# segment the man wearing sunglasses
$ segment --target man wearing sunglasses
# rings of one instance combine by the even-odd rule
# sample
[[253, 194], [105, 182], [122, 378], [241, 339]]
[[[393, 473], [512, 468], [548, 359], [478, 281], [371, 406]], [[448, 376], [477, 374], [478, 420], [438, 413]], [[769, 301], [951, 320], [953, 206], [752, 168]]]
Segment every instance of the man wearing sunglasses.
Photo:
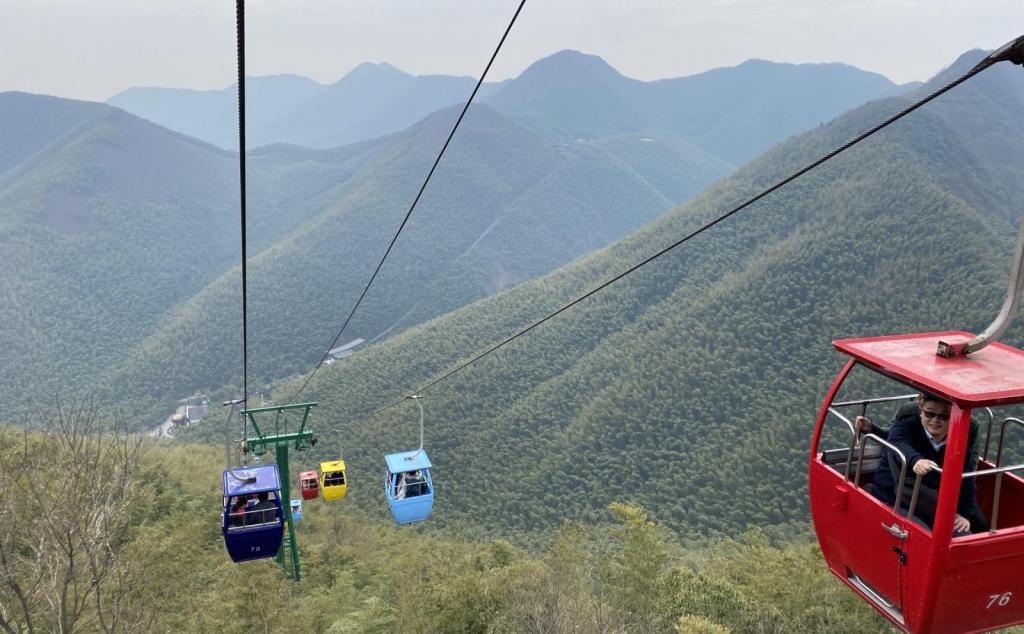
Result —
[[[888, 433], [888, 440], [899, 449], [907, 459], [908, 475], [904, 484], [902, 508], [906, 509], [910, 500], [916, 474], [923, 477], [914, 513], [915, 517], [930, 528], [933, 523], [941, 474], [935, 469], [943, 464], [950, 421], [951, 403], [931, 394], [921, 394], [914, 409], [903, 407]], [[954, 520], [954, 535], [988, 531], [988, 524], [977, 502], [975, 479], [964, 478], [961, 484], [956, 516]], [[888, 504], [895, 503], [896, 480], [899, 476], [899, 462], [887, 449], [883, 454], [882, 468], [877, 471], [870, 489], [871, 493]], [[978, 429], [973, 423], [970, 428], [964, 472], [975, 471], [975, 451]]]

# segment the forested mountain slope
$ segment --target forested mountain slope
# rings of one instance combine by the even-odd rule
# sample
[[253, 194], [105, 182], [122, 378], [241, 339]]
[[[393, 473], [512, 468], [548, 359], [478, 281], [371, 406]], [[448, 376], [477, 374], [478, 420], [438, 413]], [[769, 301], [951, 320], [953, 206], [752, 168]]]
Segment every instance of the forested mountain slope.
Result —
[[[686, 143], [644, 142], [628, 136], [558, 147], [482, 104], [469, 113], [390, 259], [347, 332], [347, 338], [375, 339], [451, 310], [527, 278], [539, 275], [623, 236], [682, 199], [693, 196], [728, 169]], [[306, 370], [319, 361], [409, 206], [458, 112], [452, 109], [435, 114], [406, 132], [387, 138], [359, 175], [324, 199], [319, 213], [251, 260], [249, 271], [250, 374], [255, 381], [268, 381]], [[214, 388], [236, 381], [241, 352], [238, 343], [240, 301], [237, 270], [232, 270], [181, 306], [162, 327], [123, 353], [122, 362], [103, 377], [114, 399], [118, 394], [155, 401], [201, 388]], [[296, 167], [324, 152], [271, 146], [253, 162], [269, 170], [275, 153], [285, 152]], [[643, 175], [647, 165], [666, 161], [680, 167], [675, 172], [652, 168], [650, 180]]]
[[[804, 466], [811, 426], [822, 394], [841, 363], [828, 342], [837, 337], [955, 328], [982, 329], [999, 309], [1024, 191], [1024, 181], [1005, 177], [1024, 170], [1023, 73], [1001, 64], [861, 145], [426, 393], [427, 441], [439, 491], [432, 524], [467, 531], [530, 531], [589, 513], [616, 499], [636, 500], [673, 529], [692, 537], [805, 518]], [[352, 497], [361, 505], [383, 514], [378, 482], [382, 453], [416, 446], [415, 407], [406, 404], [358, 424], [348, 423], [409, 392], [476, 352], [497, 341], [906, 106], [907, 98], [892, 98], [870, 103], [815, 131], [786, 141], [698, 198], [616, 244], [560, 270], [413, 329], [321, 371], [302, 397], [321, 402], [316, 427], [326, 457], [342, 440], [351, 469]], [[962, 73], [981, 57], [975, 52], [959, 60], [948, 73]], [[279, 387], [279, 397], [289, 397], [296, 383]], [[1005, 137], [996, 145], [983, 142], [996, 131]], [[1008, 340], [1019, 343], [1021, 328], [1015, 327]]]
[[[237, 158], [228, 152], [152, 124], [110, 106], [18, 93], [1, 93], [0, 104], [2, 137], [0, 165], [0, 345], [5, 358], [0, 367], [0, 408], [29, 407], [92, 390], [100, 373], [122, 365], [124, 350], [159, 328], [169, 312], [239, 262]], [[282, 233], [302, 224], [317, 210], [316, 201], [326, 190], [343, 184], [374, 147], [355, 146], [323, 154], [315, 164], [302, 157], [255, 157], [251, 166], [250, 249], [265, 249]], [[303, 167], [298, 173], [290, 167], [301, 160]]]
[[[13, 147], [1, 142], [8, 167], [0, 177], [0, 348], [5, 352], [0, 374], [4, 406], [45, 393], [50, 398], [86, 378], [90, 370], [117, 362], [122, 342], [139, 338], [156, 327], [161, 311], [192, 294], [215, 277], [237, 251], [229, 232], [237, 221], [224, 211], [237, 204], [237, 191], [230, 190], [233, 162], [230, 155], [205, 144], [159, 128], [109, 106], [15, 93], [0, 94], [4, 139], [14, 137]], [[111, 280], [113, 271], [133, 271], [133, 275]]]
[[[2, 272], [11, 299], [4, 338], [11, 360], [0, 372], [3, 405], [29, 408], [60, 395], [92, 393], [102, 399], [131, 401], [142, 425], [164, 416], [175, 399], [235, 382], [239, 354], [236, 337], [239, 314], [236, 235], [237, 177], [232, 154], [102, 105], [11, 94], [0, 99], [15, 116], [3, 119], [6, 142], [0, 162], [4, 222], [19, 222], [3, 239], [9, 253]], [[391, 261], [349, 330], [348, 338], [379, 339], [557, 267], [621, 237], [724, 176], [733, 168], [673, 131], [671, 118], [646, 119], [641, 131], [629, 117], [610, 125], [599, 117], [582, 138], [569, 138], [537, 119], [513, 118], [477, 103], [451, 147]], [[416, 192], [458, 111], [441, 110], [400, 133], [329, 150], [273, 145], [252, 151], [249, 168], [249, 251], [256, 259], [250, 280], [254, 382], [261, 383], [306, 370], [318, 361]], [[324, 92], [296, 77], [263, 78], [250, 93], [263, 104], [252, 120], [265, 123], [274, 109], [316, 103], [333, 109], [335, 123], [360, 127], [360, 117], [390, 113], [389, 103], [433, 103], [396, 95], [442, 78], [415, 78], [385, 65], [364, 65]], [[558, 70], [596, 113], [614, 110], [616, 95], [599, 92], [601, 84], [648, 85], [621, 77], [598, 59], [567, 52], [544, 60], [508, 86], [522, 103], [531, 103]], [[545, 116], [563, 119], [578, 112], [569, 100], [563, 113], [555, 102], [541, 104]], [[203, 112], [180, 104], [172, 112]]]

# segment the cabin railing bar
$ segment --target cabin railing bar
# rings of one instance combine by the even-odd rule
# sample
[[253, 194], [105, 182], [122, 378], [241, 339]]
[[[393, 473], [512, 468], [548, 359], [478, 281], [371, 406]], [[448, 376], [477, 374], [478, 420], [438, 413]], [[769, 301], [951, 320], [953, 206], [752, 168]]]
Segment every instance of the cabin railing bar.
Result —
[[1007, 424], [1011, 423], [1024, 427], [1024, 422], [1020, 419], [1012, 417], [1008, 417], [1001, 422], [999, 440], [995, 464], [997, 468], [1001, 463], [1002, 453], [1004, 448], [1005, 432]]
[[848, 407], [852, 406], [876, 404], [876, 403], [893, 402], [907, 400], [913, 400], [917, 398], [918, 394], [914, 393], [914, 394], [866, 399], [837, 402], [832, 403], [830, 407]]
[[999, 472], [996, 476], [994, 488], [993, 507], [990, 528], [990, 532], [994, 532], [998, 530], [998, 519], [999, 515], [1001, 487], [1003, 479], [1003, 472]]
[[1024, 470], [1024, 464], [1018, 464], [1009, 466], [966, 472], [962, 476], [963, 479], [980, 477], [990, 475], [996, 475], [1018, 470]]
[[[865, 449], [869, 441], [873, 441], [891, 450], [898, 458], [901, 464], [900, 475], [896, 489], [901, 494], [895, 495], [896, 499], [893, 508], [894, 512], [899, 513], [899, 508], [901, 504], [903, 488], [906, 476], [907, 462], [905, 455], [894, 445], [874, 434], [869, 433], [863, 436], [860, 445], [857, 468], [854, 483], [855, 487], [860, 488], [859, 484]], [[916, 491], [917, 485], [915, 485], [915, 493], [911, 505], [916, 499]]]
[[988, 424], [986, 430], [986, 434], [984, 448], [982, 455], [983, 459], [988, 460], [988, 456], [990, 444], [990, 438], [992, 429], [992, 425], [994, 422], [995, 417], [991, 407], [985, 407], [984, 410], [988, 417]]
[[[827, 411], [843, 421], [848, 427], [850, 431], [850, 441], [847, 453], [846, 463], [843, 476], [845, 481], [849, 481], [850, 477], [850, 471], [853, 459], [853, 455], [857, 442], [857, 431], [853, 423], [846, 417], [830, 406]], [[859, 465], [858, 470], [859, 473]]]

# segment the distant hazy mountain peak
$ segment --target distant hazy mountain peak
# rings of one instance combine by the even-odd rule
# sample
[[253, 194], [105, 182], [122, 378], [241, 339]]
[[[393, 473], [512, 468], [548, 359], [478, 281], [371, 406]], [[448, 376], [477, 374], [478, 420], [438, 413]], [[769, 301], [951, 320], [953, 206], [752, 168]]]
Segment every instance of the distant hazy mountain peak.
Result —
[[625, 78], [601, 57], [570, 49], [565, 49], [535, 62], [522, 73], [521, 77], [526, 78], [537, 75], [563, 77], [585, 73], [591, 76], [603, 76], [618, 79]]
[[411, 75], [403, 71], [386, 62], [375, 63], [371, 62], [365, 62], [358, 65], [345, 75], [345, 78], [386, 77], [405, 77]]

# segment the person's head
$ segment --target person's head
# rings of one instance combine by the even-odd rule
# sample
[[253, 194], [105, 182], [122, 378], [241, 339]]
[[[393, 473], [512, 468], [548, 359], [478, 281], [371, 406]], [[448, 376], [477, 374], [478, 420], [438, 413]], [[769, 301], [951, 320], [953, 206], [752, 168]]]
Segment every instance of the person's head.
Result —
[[258, 499], [261, 503], [262, 502], [268, 501], [270, 495], [266, 492], [262, 492], [258, 494]]
[[951, 403], [935, 395], [923, 392], [919, 397], [919, 405], [921, 422], [926, 431], [937, 441], [944, 441], [948, 433], [950, 419]]

